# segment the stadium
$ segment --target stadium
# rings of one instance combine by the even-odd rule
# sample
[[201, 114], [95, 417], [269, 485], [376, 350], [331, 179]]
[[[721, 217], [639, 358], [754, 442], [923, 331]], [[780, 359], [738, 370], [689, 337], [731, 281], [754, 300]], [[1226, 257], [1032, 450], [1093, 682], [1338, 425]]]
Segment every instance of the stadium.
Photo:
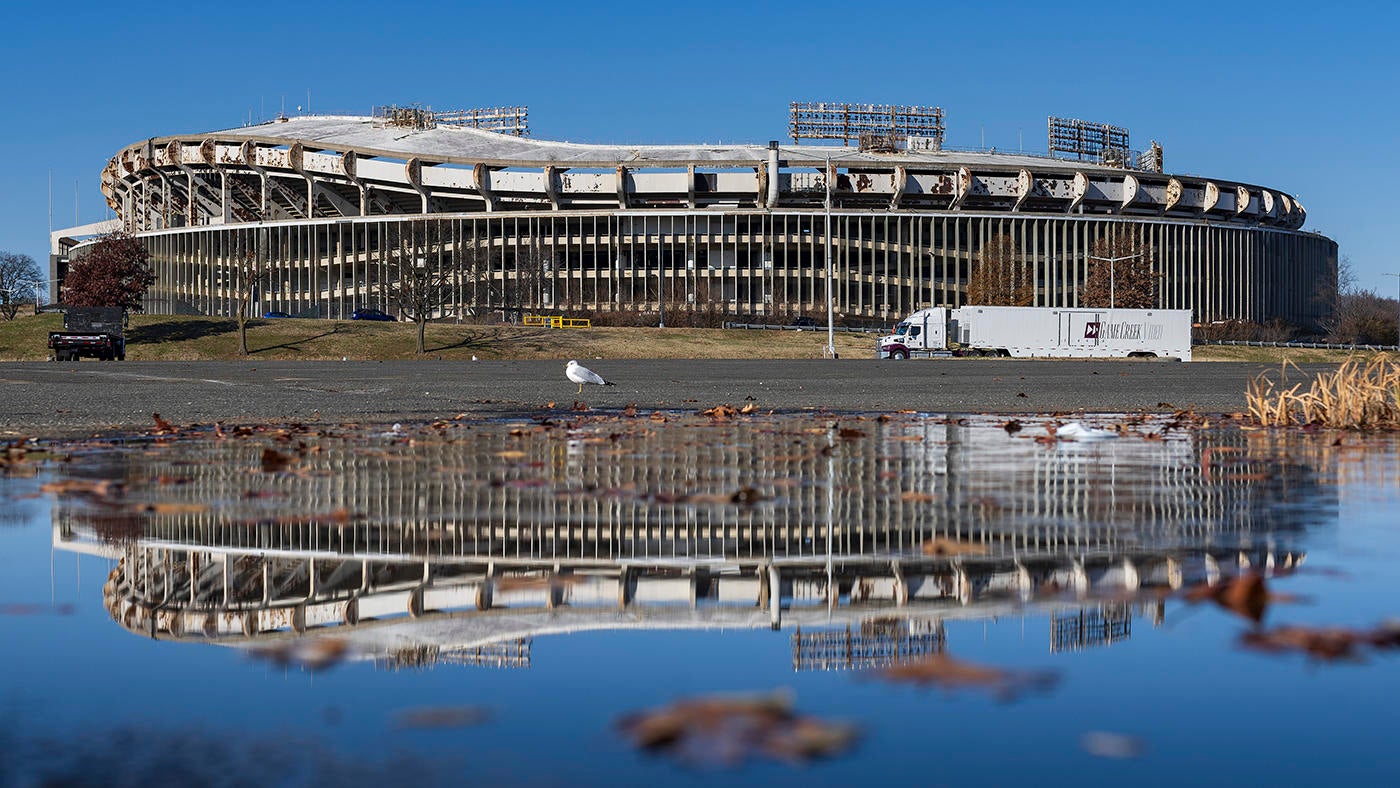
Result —
[[[888, 321], [928, 305], [962, 306], [980, 250], [995, 239], [1010, 238], [1018, 261], [1031, 271], [1035, 306], [1075, 306], [1098, 240], [1127, 234], [1149, 252], [1158, 277], [1158, 307], [1192, 309], [1198, 322], [1238, 320], [1315, 326], [1326, 312], [1317, 294], [1335, 280], [1337, 245], [1325, 236], [1302, 229], [1307, 213], [1296, 198], [1278, 189], [1236, 181], [1162, 172], [1160, 145], [1141, 155], [1129, 149], [1126, 129], [1050, 118], [1048, 154], [945, 147], [942, 109], [875, 105], [793, 104], [788, 144], [599, 145], [531, 139], [524, 108], [439, 112], [417, 107], [379, 107], [369, 116], [300, 116], [208, 133], [157, 137], [125, 147], [105, 166], [100, 183], [118, 227], [143, 239], [158, 277], [145, 305], [149, 313], [230, 315], [239, 307], [236, 265], [255, 259], [267, 276], [252, 296], [254, 310], [339, 319], [362, 307], [390, 309], [389, 290], [403, 260], [438, 272], [450, 291], [435, 316], [509, 316], [532, 311], [680, 324], [687, 314], [732, 315], [768, 320], [827, 313], [828, 286], [838, 321]], [[61, 280], [69, 257], [82, 254], [81, 228], [56, 233], [52, 278]]]

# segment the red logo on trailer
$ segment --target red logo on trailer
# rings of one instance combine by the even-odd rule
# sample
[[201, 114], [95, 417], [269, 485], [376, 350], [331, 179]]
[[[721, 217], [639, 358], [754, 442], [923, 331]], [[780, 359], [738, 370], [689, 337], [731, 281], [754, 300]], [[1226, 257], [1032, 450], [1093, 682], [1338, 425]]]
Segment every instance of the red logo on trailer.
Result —
[[1099, 337], [1101, 322], [1089, 322], [1085, 324], [1085, 330], [1084, 339], [1098, 339]]

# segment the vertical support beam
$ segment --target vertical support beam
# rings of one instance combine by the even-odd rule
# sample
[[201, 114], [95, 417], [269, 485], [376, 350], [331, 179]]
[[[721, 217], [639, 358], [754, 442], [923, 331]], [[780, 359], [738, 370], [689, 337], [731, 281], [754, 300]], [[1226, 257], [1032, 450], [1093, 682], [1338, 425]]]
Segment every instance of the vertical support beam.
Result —
[[772, 210], [777, 206], [780, 194], [780, 171], [781, 163], [779, 157], [779, 147], [777, 141], [771, 141], [769, 148], [766, 173], [766, 195], [763, 199], [763, 203], [767, 209]]
[[484, 163], [479, 163], [473, 166], [473, 179], [475, 187], [485, 203], [487, 212], [495, 211], [495, 201], [491, 190], [489, 169]]
[[221, 168], [219, 171], [220, 179], [221, 224], [229, 224], [232, 220], [232, 215], [230, 195], [230, 189], [228, 181], [228, 173]]
[[615, 171], [616, 175], [616, 186], [617, 196], [620, 208], [625, 209], [629, 207], [628, 201], [627, 178], [627, 168], [622, 166], [618, 166]]
[[890, 203], [890, 210], [898, 210], [907, 189], [908, 179], [908, 175], [907, 168], [903, 165], [897, 165], [894, 172], [894, 176], [893, 192]]

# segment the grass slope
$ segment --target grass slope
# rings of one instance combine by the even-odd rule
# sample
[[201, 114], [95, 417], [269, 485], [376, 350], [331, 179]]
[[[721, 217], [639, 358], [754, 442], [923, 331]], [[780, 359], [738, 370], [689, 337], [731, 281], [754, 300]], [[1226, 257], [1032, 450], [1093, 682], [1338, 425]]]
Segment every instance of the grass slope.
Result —
[[[482, 359], [643, 358], [820, 358], [826, 343], [825, 331], [758, 331], [702, 329], [611, 328], [572, 330], [528, 327], [439, 323], [428, 325], [426, 335], [427, 358], [468, 359], [474, 355]], [[249, 320], [248, 341], [251, 359], [339, 360], [343, 357], [359, 360], [408, 359], [418, 357], [414, 324], [299, 319]], [[210, 360], [238, 358], [237, 324], [233, 319], [133, 315], [128, 335], [128, 360]], [[0, 361], [48, 360], [47, 333], [61, 328], [62, 316], [49, 314], [0, 323]], [[837, 352], [844, 357], [872, 357], [874, 334], [836, 334]]]
[[[427, 358], [468, 359], [474, 355], [482, 359], [653, 358], [821, 358], [826, 341], [825, 330], [767, 331], [703, 329], [605, 328], [570, 330], [527, 327], [438, 323], [429, 325], [426, 334]], [[338, 360], [344, 357], [359, 360], [416, 359], [414, 324], [300, 319], [250, 320], [247, 337], [252, 359]], [[217, 360], [238, 358], [237, 326], [234, 319], [137, 315], [132, 317], [127, 354], [129, 360]], [[62, 329], [62, 315], [48, 314], [0, 322], [0, 361], [47, 360], [50, 354], [46, 346], [48, 331]], [[1242, 361], [1264, 363], [1340, 362], [1354, 354], [1342, 351], [1198, 345], [1193, 354], [1197, 361]], [[875, 334], [837, 334], [836, 349], [843, 358], [873, 358]]]

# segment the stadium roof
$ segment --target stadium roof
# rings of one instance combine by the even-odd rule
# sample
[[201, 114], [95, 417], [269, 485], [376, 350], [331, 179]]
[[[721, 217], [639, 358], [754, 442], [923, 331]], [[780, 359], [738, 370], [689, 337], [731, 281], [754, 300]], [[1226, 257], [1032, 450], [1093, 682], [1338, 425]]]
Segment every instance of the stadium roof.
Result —
[[[768, 148], [766, 144], [678, 145], [589, 144], [539, 140], [457, 126], [440, 125], [435, 128], [420, 130], [385, 125], [382, 120], [364, 116], [301, 116], [257, 125], [210, 132], [200, 135], [174, 135], [155, 139], [156, 143], [199, 136], [227, 140], [252, 140], [273, 145], [299, 141], [309, 148], [340, 151], [353, 150], [362, 155], [424, 159], [439, 162], [483, 163], [494, 166], [635, 167], [682, 167], [693, 165], [720, 167], [752, 167], [767, 159]], [[1095, 163], [999, 152], [903, 151], [893, 154], [861, 152], [850, 147], [782, 145], [779, 152], [786, 165], [821, 167], [828, 159], [842, 167], [892, 164], [952, 166], [1051, 168], [1117, 170]]]

